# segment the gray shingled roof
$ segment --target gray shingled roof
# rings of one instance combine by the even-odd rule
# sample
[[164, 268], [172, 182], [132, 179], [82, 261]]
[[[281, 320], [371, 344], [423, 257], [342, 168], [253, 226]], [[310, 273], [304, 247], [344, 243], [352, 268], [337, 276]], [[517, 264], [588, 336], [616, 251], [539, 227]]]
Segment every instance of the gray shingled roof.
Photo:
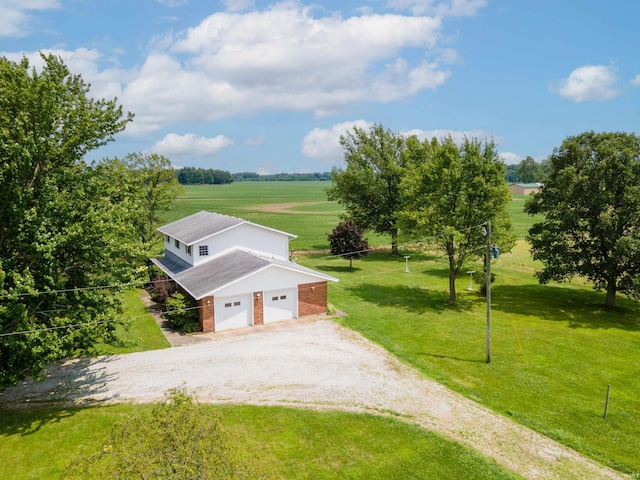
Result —
[[246, 277], [272, 265], [276, 265], [282, 267], [334, 281], [339, 281], [332, 277], [291, 262], [261, 256], [241, 250], [235, 250], [226, 254], [216, 257], [198, 266], [192, 267], [188, 264], [170, 252], [166, 252], [165, 257], [151, 260], [175, 281], [197, 299], [199, 299], [216, 290], [242, 278]]
[[157, 229], [160, 232], [178, 240], [186, 245], [192, 245], [201, 240], [219, 233], [242, 224], [250, 224], [262, 228], [278, 232], [295, 239], [295, 235], [273, 229], [238, 218], [205, 211], [201, 211], [194, 214], [168, 224], [162, 226]]

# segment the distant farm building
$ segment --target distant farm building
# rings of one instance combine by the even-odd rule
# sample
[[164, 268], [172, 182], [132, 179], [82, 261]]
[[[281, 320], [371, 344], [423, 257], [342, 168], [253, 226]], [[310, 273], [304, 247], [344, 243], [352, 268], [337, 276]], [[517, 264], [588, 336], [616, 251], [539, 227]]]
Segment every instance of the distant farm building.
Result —
[[512, 195], [527, 195], [533, 193], [538, 193], [544, 185], [541, 183], [519, 183], [510, 185], [510, 191]]

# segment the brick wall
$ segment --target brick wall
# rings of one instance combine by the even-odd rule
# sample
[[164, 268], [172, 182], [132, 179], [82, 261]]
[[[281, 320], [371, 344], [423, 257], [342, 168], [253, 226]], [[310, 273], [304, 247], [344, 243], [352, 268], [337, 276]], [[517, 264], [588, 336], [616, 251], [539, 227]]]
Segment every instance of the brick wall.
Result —
[[215, 331], [214, 316], [214, 300], [213, 296], [207, 296], [197, 301], [197, 305], [199, 308], [199, 316], [201, 331], [207, 333]]
[[264, 321], [263, 298], [264, 292], [253, 292], [253, 315], [254, 325], [263, 325]]
[[327, 281], [312, 283], [298, 285], [298, 316], [301, 317], [310, 315], [326, 313], [327, 307]]

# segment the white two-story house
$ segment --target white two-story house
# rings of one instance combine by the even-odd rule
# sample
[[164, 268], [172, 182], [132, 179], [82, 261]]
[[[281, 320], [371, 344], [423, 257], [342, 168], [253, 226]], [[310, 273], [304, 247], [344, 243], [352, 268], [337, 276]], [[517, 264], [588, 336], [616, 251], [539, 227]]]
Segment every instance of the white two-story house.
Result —
[[164, 237], [165, 256], [151, 260], [186, 292], [196, 300], [199, 308], [201, 328], [203, 332], [216, 332], [229, 329], [270, 323], [282, 320], [326, 313], [327, 307], [327, 282], [338, 279], [299, 265], [289, 260], [289, 240], [297, 236], [233, 217], [202, 211], [158, 228]]

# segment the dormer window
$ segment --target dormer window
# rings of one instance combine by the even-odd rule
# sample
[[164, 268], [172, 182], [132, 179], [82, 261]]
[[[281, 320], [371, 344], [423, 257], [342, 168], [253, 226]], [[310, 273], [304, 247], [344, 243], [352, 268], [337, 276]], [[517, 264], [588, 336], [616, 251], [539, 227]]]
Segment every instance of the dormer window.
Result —
[[208, 245], [203, 245], [199, 246], [199, 255], [202, 256], [208, 256]]
[[180, 247], [180, 243], [179, 240], [176, 239], [175, 242], [175, 247], [178, 248]]

